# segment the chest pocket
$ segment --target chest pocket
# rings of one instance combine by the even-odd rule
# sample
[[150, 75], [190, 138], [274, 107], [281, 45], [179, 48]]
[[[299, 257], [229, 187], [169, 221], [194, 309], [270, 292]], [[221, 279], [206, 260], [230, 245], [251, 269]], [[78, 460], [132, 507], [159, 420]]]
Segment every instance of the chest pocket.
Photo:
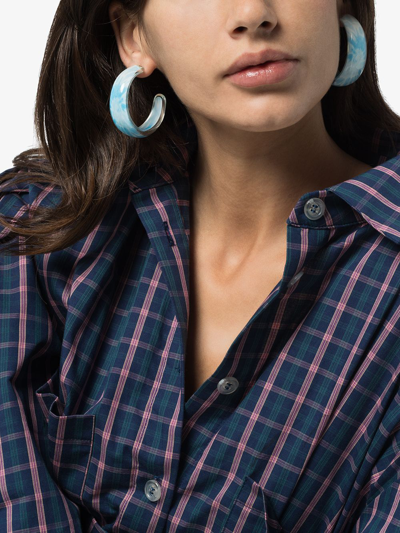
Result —
[[224, 527], [223, 533], [243, 533], [247, 532], [256, 533], [284, 533], [284, 532], [277, 519], [275, 512], [270, 503], [267, 496], [258, 483], [246, 475], [239, 493], [233, 504]]
[[43, 414], [43, 429], [42, 452], [47, 467], [57, 484], [71, 500], [80, 504], [92, 453], [95, 425], [95, 414], [60, 415], [58, 410], [59, 398], [54, 392], [54, 382], [52, 378], [57, 379], [55, 373], [50, 380], [36, 390], [35, 393], [40, 403]]

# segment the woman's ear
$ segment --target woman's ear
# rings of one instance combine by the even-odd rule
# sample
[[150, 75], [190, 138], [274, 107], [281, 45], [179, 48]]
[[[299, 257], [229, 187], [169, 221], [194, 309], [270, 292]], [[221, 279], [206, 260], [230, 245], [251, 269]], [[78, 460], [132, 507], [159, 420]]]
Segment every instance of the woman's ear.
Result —
[[134, 41], [133, 36], [135, 25], [133, 21], [129, 18], [123, 8], [122, 4], [119, 2], [112, 2], [109, 7], [109, 17], [115, 36], [121, 60], [127, 68], [135, 64], [133, 54], [137, 51], [137, 47]]
[[140, 43], [140, 38], [137, 24], [134, 19], [127, 14], [121, 3], [117, 1], [112, 1], [109, 7], [109, 16], [116, 40], [120, 57], [123, 64], [128, 68], [134, 65], [141, 65], [145, 71], [136, 77], [148, 77], [154, 70], [157, 67], [154, 61], [143, 49]]

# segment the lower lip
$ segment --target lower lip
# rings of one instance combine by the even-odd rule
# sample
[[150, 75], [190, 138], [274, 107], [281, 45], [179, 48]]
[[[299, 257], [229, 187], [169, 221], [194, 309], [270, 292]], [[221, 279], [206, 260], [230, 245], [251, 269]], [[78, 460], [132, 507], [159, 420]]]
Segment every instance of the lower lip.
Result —
[[254, 87], [278, 83], [288, 78], [297, 66], [298, 60], [281, 60], [279, 61], [273, 61], [261, 66], [254, 66], [243, 70], [234, 74], [226, 76], [237, 85], [245, 87]]

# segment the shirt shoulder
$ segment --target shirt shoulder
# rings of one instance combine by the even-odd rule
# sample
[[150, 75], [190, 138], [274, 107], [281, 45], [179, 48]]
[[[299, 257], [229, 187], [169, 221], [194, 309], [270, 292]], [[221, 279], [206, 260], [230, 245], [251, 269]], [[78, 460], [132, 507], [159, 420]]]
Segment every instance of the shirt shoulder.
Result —
[[[11, 174], [16, 168], [9, 168], [0, 173], [0, 215], [4, 217], [11, 217], [17, 220], [22, 217], [29, 215], [29, 211], [39, 206], [48, 207], [55, 207], [58, 203], [61, 197], [61, 189], [57, 185], [38, 181], [39, 182], [24, 181], [22, 177], [30, 172], [21, 170], [13, 178]], [[4, 237], [10, 232], [10, 228], [4, 228], [0, 223], [0, 238]], [[11, 175], [9, 179], [4, 179], [7, 175]], [[17, 176], [20, 181], [16, 182]]]

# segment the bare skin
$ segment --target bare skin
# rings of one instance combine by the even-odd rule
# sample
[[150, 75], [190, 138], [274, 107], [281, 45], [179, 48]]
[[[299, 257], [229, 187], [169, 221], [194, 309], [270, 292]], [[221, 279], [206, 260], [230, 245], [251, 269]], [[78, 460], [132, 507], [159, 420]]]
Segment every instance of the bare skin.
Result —
[[[145, 79], [157, 68], [164, 74], [196, 125], [199, 143], [199, 148], [191, 180], [193, 193], [191, 204], [191, 278], [189, 335], [185, 357], [187, 387], [186, 398], [217, 369], [235, 337], [282, 277], [286, 255], [286, 220], [299, 198], [307, 192], [323, 189], [365, 172], [372, 167], [348, 154], [335, 143], [326, 130], [322, 113], [321, 100], [329, 90], [337, 73], [340, 49], [340, 17], [351, 12], [350, 3], [343, 0], [220, 0], [211, 2], [202, 0], [147, 0], [144, 12], [145, 35], [140, 33], [136, 20], [126, 15], [117, 1], [111, 3], [109, 12], [120, 56], [126, 67], [141, 65], [145, 71], [138, 76]], [[289, 78], [276, 84], [249, 88], [239, 87], [224, 75], [229, 66], [244, 52], [258, 52], [267, 48], [274, 48], [289, 53], [297, 59], [297, 68]]]
[[210, 264], [210, 257], [213, 258], [213, 251], [195, 241], [191, 232], [190, 243], [191, 250], [190, 265], [190, 305], [189, 330], [185, 356], [185, 401], [210, 377], [220, 364], [233, 341], [282, 277], [286, 258], [286, 246], [276, 243], [273, 248], [266, 248], [263, 254], [259, 253], [250, 260], [244, 262], [230, 276], [218, 268], [217, 264]]
[[[273, 239], [265, 246], [256, 248], [249, 257], [243, 258], [241, 262], [232, 262], [228, 268], [219, 255], [218, 243], [205, 237], [206, 232], [198, 231], [198, 227], [192, 221], [190, 235], [190, 305], [189, 328], [185, 356], [185, 403], [191, 397], [219, 366], [236, 337], [282, 278], [286, 260], [287, 241], [286, 236], [286, 221], [281, 232], [277, 230]], [[344, 179], [350, 179], [372, 168], [355, 160], [354, 165]], [[290, 210], [286, 215], [286, 220], [290, 214]]]

